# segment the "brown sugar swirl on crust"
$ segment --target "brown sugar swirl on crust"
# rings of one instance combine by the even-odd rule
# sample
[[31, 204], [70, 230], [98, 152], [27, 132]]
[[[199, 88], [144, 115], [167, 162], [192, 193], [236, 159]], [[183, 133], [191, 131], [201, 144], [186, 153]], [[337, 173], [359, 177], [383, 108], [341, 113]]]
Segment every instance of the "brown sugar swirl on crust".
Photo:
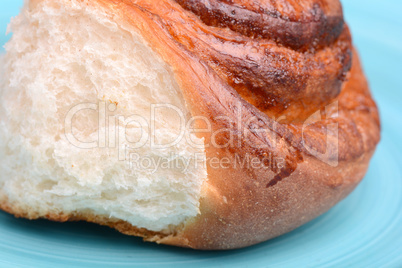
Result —
[[[303, 121], [314, 112], [328, 104], [339, 95], [346, 73], [350, 70], [352, 49], [350, 33], [347, 27], [343, 22], [342, 11], [339, 4], [322, 1], [306, 1], [301, 4], [283, 1], [275, 1], [275, 6], [268, 3], [256, 4], [258, 1], [183, 1], [177, 0], [181, 9], [168, 0], [165, 4], [171, 6], [169, 16], [161, 16], [162, 21], [172, 37], [186, 49], [204, 61], [225, 81], [247, 101], [271, 117], [284, 117], [286, 122]], [[220, 11], [225, 10], [231, 14], [230, 7], [249, 13], [241, 15], [239, 10], [230, 20], [224, 16], [220, 16]], [[252, 25], [253, 17], [259, 13], [258, 23], [265, 25]], [[269, 21], [263, 16], [275, 20], [276, 24]], [[282, 38], [281, 34], [288, 37], [288, 41]], [[264, 16], [259, 14], [264, 9]], [[182, 8], [189, 11], [184, 13]], [[333, 20], [340, 21], [332, 24]]]
[[342, 8], [338, 1], [324, 0], [310, 0], [306, 1], [286, 0], [275, 1], [227, 0], [176, 0], [181, 6], [199, 16], [204, 23], [210, 26], [223, 27], [227, 27], [234, 31], [251, 38], [271, 39], [282, 45], [290, 47], [294, 49], [307, 49], [313, 47], [320, 47], [328, 45], [334, 42], [342, 32], [344, 24]]

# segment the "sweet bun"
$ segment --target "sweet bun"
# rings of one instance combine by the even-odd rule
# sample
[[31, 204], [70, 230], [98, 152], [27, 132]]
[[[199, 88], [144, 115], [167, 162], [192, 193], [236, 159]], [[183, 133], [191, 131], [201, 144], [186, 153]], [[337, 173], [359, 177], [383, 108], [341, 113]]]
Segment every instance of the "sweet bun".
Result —
[[341, 4], [336, 0], [270, 1], [162, 0], [157, 2], [149, 0], [29, 0], [10, 26], [13, 35], [1, 60], [0, 95], [0, 208], [16, 216], [31, 219], [44, 218], [60, 222], [81, 220], [109, 226], [129, 235], [141, 236], [147, 241], [204, 250], [240, 248], [262, 242], [290, 231], [322, 214], [348, 195], [363, 178], [380, 137], [380, 123], [376, 105], [372, 98], [347, 26], [344, 22]]

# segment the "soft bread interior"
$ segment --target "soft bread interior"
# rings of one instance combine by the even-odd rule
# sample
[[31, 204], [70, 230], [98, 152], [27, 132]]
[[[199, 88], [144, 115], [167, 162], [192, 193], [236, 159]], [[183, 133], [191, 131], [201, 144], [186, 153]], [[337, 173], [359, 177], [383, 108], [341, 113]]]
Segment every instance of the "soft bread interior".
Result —
[[[106, 13], [93, 2], [85, 1], [40, 1], [34, 8], [27, 3], [21, 14], [12, 21], [9, 30], [13, 32], [12, 38], [6, 46], [6, 54], [2, 61], [0, 117], [0, 199], [6, 200], [32, 217], [40, 217], [53, 213], [95, 215], [126, 221], [139, 228], [169, 232], [199, 213], [199, 203], [202, 186], [207, 176], [204, 161], [205, 154], [202, 140], [190, 133], [191, 139], [197, 146], [190, 146], [185, 138], [180, 139], [184, 119], [190, 117], [186, 104], [171, 69], [146, 43], [133, 29], [118, 25], [112, 15]], [[171, 104], [156, 108], [151, 104]]]

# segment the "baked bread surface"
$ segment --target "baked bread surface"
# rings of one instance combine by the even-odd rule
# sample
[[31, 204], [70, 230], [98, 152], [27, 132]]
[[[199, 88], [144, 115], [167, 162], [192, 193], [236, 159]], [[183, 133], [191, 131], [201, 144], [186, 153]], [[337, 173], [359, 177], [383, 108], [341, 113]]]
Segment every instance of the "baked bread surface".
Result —
[[[126, 221], [91, 213], [54, 211], [39, 211], [22, 202], [10, 202], [6, 193], [0, 194], [2, 209], [17, 216], [31, 219], [44, 218], [56, 221], [83, 220], [109, 226], [129, 235], [141, 236], [148, 241], [198, 249], [230, 249], [244, 247], [265, 241], [290, 231], [322, 214], [348, 195], [363, 178], [380, 137], [380, 125], [377, 107], [372, 98], [347, 26], [343, 20], [342, 7], [338, 1], [320, 0], [293, 1], [289, 0], [265, 1], [163, 0], [159, 1], [143, 0], [50, 1], [44, 0], [30, 0], [27, 9], [33, 10], [44, 5], [68, 6], [74, 2], [99, 13], [99, 17], [107, 15], [116, 23], [140, 35], [153, 52], [171, 67], [191, 115], [207, 118], [211, 123], [212, 133], [225, 129], [219, 136], [213, 136], [208, 133], [198, 133], [199, 138], [204, 138], [206, 159], [229, 159], [231, 164], [248, 158], [267, 159], [284, 159], [283, 168], [268, 162], [268, 168], [252, 168], [239, 165], [220, 169], [207, 164], [207, 178], [203, 184], [200, 198], [199, 214], [168, 231], [152, 231], [134, 226]], [[218, 120], [224, 115], [227, 120]]]

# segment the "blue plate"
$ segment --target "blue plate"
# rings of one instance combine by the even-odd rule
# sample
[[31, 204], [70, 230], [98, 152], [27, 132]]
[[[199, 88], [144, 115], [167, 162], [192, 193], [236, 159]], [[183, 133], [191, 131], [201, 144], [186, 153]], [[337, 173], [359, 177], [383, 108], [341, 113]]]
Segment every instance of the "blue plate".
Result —
[[[344, 1], [345, 14], [354, 34], [354, 41], [359, 49], [373, 92], [381, 110], [383, 129], [383, 138], [366, 177], [360, 186], [346, 199], [326, 214], [296, 230], [279, 238], [246, 249], [224, 252], [202, 252], [144, 243], [140, 239], [122, 235], [110, 229], [86, 223], [67, 223], [61, 224], [44, 221], [30, 221], [18, 219], [0, 211], [0, 267], [72, 267], [90, 267], [119, 266], [140, 267], [146, 266], [157, 267], [163, 265], [179, 267], [209, 267], [213, 266], [224, 267], [402, 267], [402, 119], [402, 64], [402, 2], [398, 0], [390, 0], [379, 2], [375, 0]], [[0, 32], [4, 33], [9, 19], [17, 14], [23, 0], [0, 0]], [[0, 44], [4, 44], [9, 37], [1, 35]]]

